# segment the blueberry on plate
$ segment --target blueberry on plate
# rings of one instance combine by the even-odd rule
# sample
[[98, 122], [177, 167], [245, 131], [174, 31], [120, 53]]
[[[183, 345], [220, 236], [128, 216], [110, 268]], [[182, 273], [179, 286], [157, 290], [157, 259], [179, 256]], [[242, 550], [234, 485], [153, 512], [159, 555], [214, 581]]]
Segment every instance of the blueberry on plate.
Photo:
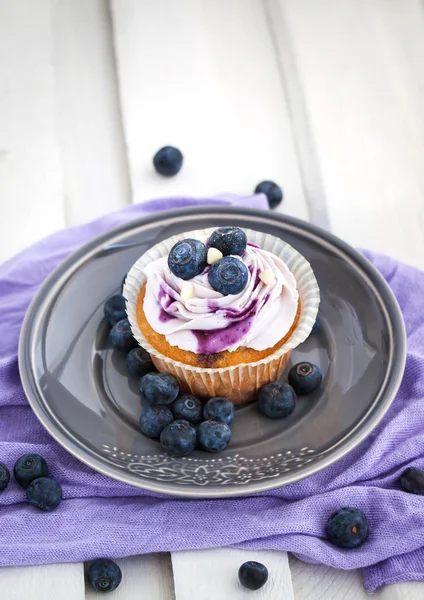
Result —
[[343, 507], [331, 515], [327, 524], [327, 537], [331, 543], [341, 548], [350, 549], [356, 548], [363, 544], [368, 534], [368, 523], [366, 517], [359, 509], [347, 507]]
[[5, 464], [0, 462], [0, 491], [2, 491], [6, 489], [9, 483], [10, 479], [10, 473], [8, 468]]
[[231, 440], [231, 429], [226, 423], [208, 420], [202, 422], [199, 426], [197, 432], [198, 444], [201, 449], [211, 452], [219, 452], [225, 449]]
[[262, 193], [266, 195], [270, 208], [272, 209], [279, 205], [283, 198], [283, 194], [282, 190], [275, 182], [268, 180], [264, 180], [257, 185], [255, 189], [255, 193]]
[[120, 567], [112, 560], [102, 558], [104, 559], [98, 559], [92, 562], [89, 567], [87, 573], [87, 578], [88, 582], [94, 590], [101, 592], [112, 592], [120, 585], [122, 578], [122, 573]]
[[128, 353], [126, 362], [127, 368], [129, 375], [139, 377], [139, 378], [155, 369], [149, 353], [145, 349], [141, 347], [137, 347], [132, 350]]
[[207, 246], [217, 248], [224, 256], [233, 255], [242, 255], [246, 249], [247, 243], [247, 237], [244, 231], [237, 227], [223, 227], [215, 230], [211, 235]]
[[130, 325], [129, 320], [126, 318], [120, 321], [113, 326], [110, 332], [109, 337], [111, 344], [113, 348], [123, 353], [128, 353], [132, 349], [138, 346], [137, 342], [133, 336]]
[[270, 418], [284, 418], [290, 415], [294, 410], [296, 402], [296, 394], [292, 387], [286, 383], [278, 382], [272, 382], [263, 386], [258, 393], [258, 407], [260, 411]]
[[233, 404], [228, 399], [221, 397], [214, 397], [209, 400], [204, 407], [203, 411], [203, 415], [205, 420], [215, 421], [219, 421], [230, 425], [234, 419], [235, 413], [235, 408]]
[[160, 442], [163, 449], [170, 455], [178, 457], [185, 456], [191, 453], [194, 449], [196, 445], [196, 430], [187, 420], [176, 420], [164, 428], [160, 436]]
[[249, 275], [248, 269], [242, 261], [232, 256], [227, 256], [212, 264], [208, 276], [209, 283], [214, 290], [219, 292], [225, 296], [232, 294], [232, 295], [240, 293], [245, 288], [248, 281]]
[[182, 419], [194, 424], [197, 424], [201, 422], [203, 414], [203, 404], [199, 399], [191, 395], [180, 395], [171, 406], [171, 409], [175, 419]]
[[168, 255], [168, 264], [169, 268], [174, 275], [184, 280], [188, 280], [203, 272], [207, 265], [207, 247], [199, 240], [188, 238], [175, 243]]
[[181, 169], [183, 161], [183, 156], [180, 150], [172, 146], [166, 146], [158, 150], [153, 159], [153, 163], [156, 170], [159, 174], [166, 176], [172, 176], [177, 174]]
[[424, 471], [413, 467], [408, 467], [402, 474], [400, 479], [400, 483], [403, 490], [409, 493], [421, 495], [424, 495]]
[[27, 488], [30, 483], [34, 480], [41, 477], [48, 477], [48, 467], [46, 461], [38, 454], [26, 454], [17, 459], [14, 468], [14, 478], [22, 487]]
[[174, 421], [173, 415], [170, 409], [163, 405], [158, 405], [154, 406], [147, 406], [142, 413], [139, 421], [141, 432], [149, 438], [158, 439], [165, 427]]
[[44, 511], [49, 512], [55, 509], [61, 503], [62, 497], [62, 488], [55, 480], [45, 477], [40, 477], [40, 478], [33, 480], [28, 486], [26, 490], [26, 495], [30, 504]]
[[111, 297], [105, 302], [104, 307], [104, 316], [109, 325], [112, 327], [117, 323], [122, 320], [126, 318], [126, 308], [125, 298], [120, 294], [116, 294]]
[[268, 579], [268, 569], [261, 563], [254, 561], [247, 561], [240, 566], [238, 574], [240, 583], [246, 588], [250, 590], [257, 590], [264, 586]]
[[171, 374], [165, 373], [152, 372], [143, 376], [140, 380], [140, 393], [142, 398], [149, 404], [157, 404], [164, 405], [171, 404], [177, 397], [179, 393], [179, 385], [177, 380]]
[[320, 387], [322, 380], [322, 374], [318, 366], [307, 361], [298, 363], [291, 368], [288, 375], [288, 382], [294, 389], [297, 395], [305, 395], [310, 393]]

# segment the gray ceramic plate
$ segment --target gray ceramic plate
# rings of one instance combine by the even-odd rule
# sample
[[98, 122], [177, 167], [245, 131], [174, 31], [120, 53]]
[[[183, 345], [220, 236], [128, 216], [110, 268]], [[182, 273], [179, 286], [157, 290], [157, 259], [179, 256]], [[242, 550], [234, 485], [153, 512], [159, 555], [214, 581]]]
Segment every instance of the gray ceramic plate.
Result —
[[[265, 490], [297, 481], [321, 470], [342, 457], [366, 437], [382, 418], [393, 400], [403, 373], [405, 358], [405, 333], [401, 314], [390, 288], [368, 261], [339, 239], [306, 223], [277, 214], [233, 208], [201, 207], [156, 214], [147, 219], [133, 221], [97, 238], [76, 252], [57, 268], [40, 289], [29, 309], [22, 330], [20, 346], [20, 371], [25, 390], [33, 410], [51, 435], [71, 453], [96, 470], [129, 484], [154, 491], [184, 496], [216, 497], [241, 495]], [[319, 364], [324, 374], [322, 388], [310, 396], [299, 399], [295, 410], [286, 420], [271, 420], [260, 414], [254, 404], [237, 409], [232, 440], [227, 450], [217, 455], [197, 451], [187, 458], [175, 459], [163, 453], [158, 442], [146, 438], [139, 431], [140, 402], [137, 382], [127, 378], [125, 358], [109, 348], [107, 327], [101, 317], [104, 300], [119, 290], [123, 276], [141, 254], [160, 240], [183, 231], [228, 224], [261, 230], [286, 240], [310, 261], [321, 289], [320, 329], [292, 354], [292, 363], [306, 359]]]

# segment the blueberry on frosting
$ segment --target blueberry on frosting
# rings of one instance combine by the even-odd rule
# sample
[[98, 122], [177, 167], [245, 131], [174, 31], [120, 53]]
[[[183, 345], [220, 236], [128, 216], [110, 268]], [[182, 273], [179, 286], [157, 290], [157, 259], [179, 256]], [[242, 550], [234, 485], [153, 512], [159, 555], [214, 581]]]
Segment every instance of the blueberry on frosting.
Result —
[[209, 283], [214, 290], [219, 292], [225, 296], [232, 294], [232, 295], [240, 293], [245, 288], [248, 281], [249, 273], [247, 268], [242, 261], [232, 256], [226, 256], [211, 266], [208, 276]]
[[184, 280], [191, 279], [202, 272], [205, 268], [207, 264], [207, 247], [200, 241], [195, 239], [187, 238], [176, 243], [172, 248], [168, 256], [168, 264], [169, 268], [174, 275]]
[[208, 245], [219, 250], [224, 256], [233, 255], [242, 255], [246, 248], [247, 244], [247, 238], [245, 232], [241, 229], [237, 227], [224, 227], [217, 229], [211, 234]]

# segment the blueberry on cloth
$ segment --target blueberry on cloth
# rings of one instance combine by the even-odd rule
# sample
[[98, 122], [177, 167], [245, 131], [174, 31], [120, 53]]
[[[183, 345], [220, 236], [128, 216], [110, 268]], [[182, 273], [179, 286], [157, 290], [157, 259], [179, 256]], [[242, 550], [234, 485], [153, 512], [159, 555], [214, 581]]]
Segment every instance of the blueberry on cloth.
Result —
[[40, 477], [40, 478], [33, 480], [28, 486], [26, 490], [26, 495], [30, 504], [44, 511], [49, 512], [55, 509], [61, 503], [62, 497], [62, 488], [55, 480], [45, 477]]
[[244, 587], [250, 590], [257, 590], [264, 586], [268, 579], [268, 571], [266, 567], [261, 563], [253, 561], [247, 561], [240, 566], [238, 574], [240, 582]]
[[223, 227], [215, 230], [211, 235], [209, 239], [208, 246], [220, 250], [223, 256], [234, 255], [242, 255], [246, 249], [247, 243], [247, 237], [244, 231], [237, 227]]
[[5, 464], [0, 462], [0, 491], [2, 491], [6, 489], [9, 483], [10, 479], [10, 473], [8, 468]]
[[421, 495], [424, 495], [424, 471], [414, 467], [410, 467], [405, 470], [402, 474], [400, 478], [400, 483], [403, 490], [409, 493]]
[[184, 280], [188, 280], [203, 272], [207, 265], [207, 247], [199, 240], [187, 238], [176, 243], [172, 248], [168, 256], [168, 264], [169, 268], [174, 275]]
[[48, 467], [46, 461], [38, 454], [25, 454], [16, 461], [14, 468], [14, 478], [22, 487], [27, 488], [30, 483], [34, 480], [41, 477], [48, 477]]
[[203, 414], [203, 404], [199, 399], [191, 395], [180, 395], [171, 406], [171, 409], [175, 419], [182, 419], [194, 424], [197, 424], [201, 422]]
[[118, 587], [122, 579], [122, 573], [120, 567], [112, 560], [102, 558], [104, 559], [98, 559], [91, 563], [87, 572], [87, 578], [88, 582], [94, 590], [101, 592], [112, 592]]
[[116, 294], [111, 297], [105, 302], [104, 307], [104, 316], [109, 325], [113, 327], [117, 323], [122, 320], [126, 318], [125, 302], [125, 298], [120, 294]]
[[226, 423], [208, 420], [202, 422], [199, 426], [197, 432], [198, 444], [201, 449], [211, 452], [220, 452], [226, 448], [231, 439], [231, 429]]
[[234, 419], [235, 413], [235, 408], [233, 404], [228, 399], [221, 397], [214, 397], [209, 400], [204, 407], [203, 412], [204, 420], [219, 421], [225, 423], [228, 425], [230, 425]]
[[139, 378], [155, 369], [149, 353], [145, 349], [141, 347], [137, 347], [132, 350], [128, 353], [126, 362], [127, 368], [129, 375], [139, 377]]
[[282, 190], [274, 181], [264, 180], [257, 185], [255, 189], [255, 193], [262, 193], [266, 195], [270, 208], [272, 209], [279, 205], [283, 198], [283, 194]]
[[153, 159], [153, 163], [156, 170], [159, 174], [166, 176], [172, 176], [177, 174], [181, 169], [183, 161], [183, 156], [180, 150], [172, 146], [166, 146], [158, 150]]
[[164, 428], [175, 420], [170, 409], [163, 405], [156, 405], [154, 406], [147, 406], [143, 411], [140, 418], [140, 428], [143, 434], [150, 438], [157, 439], [159, 438]]
[[241, 260], [231, 256], [227, 256], [212, 264], [208, 276], [209, 283], [214, 290], [219, 292], [225, 296], [232, 294], [232, 295], [240, 293], [245, 288], [248, 281], [249, 273], [247, 268]]
[[160, 436], [160, 442], [163, 449], [170, 455], [178, 457], [185, 456], [191, 453], [194, 449], [196, 445], [196, 430], [188, 421], [182, 420], [176, 420], [165, 427]]
[[109, 337], [112, 346], [117, 350], [123, 353], [128, 353], [132, 349], [138, 346], [137, 342], [133, 336], [130, 325], [129, 320], [126, 318], [120, 321], [113, 326], [110, 332]]
[[288, 382], [294, 389], [297, 395], [305, 395], [310, 393], [317, 389], [321, 385], [322, 379], [322, 374], [318, 366], [307, 361], [298, 363], [291, 368], [288, 375]]
[[292, 387], [286, 383], [276, 382], [272, 382], [263, 386], [258, 393], [258, 407], [260, 411], [270, 418], [284, 418], [290, 415], [294, 410], [296, 402], [296, 395]]
[[171, 404], [177, 397], [179, 393], [179, 385], [177, 380], [171, 374], [165, 373], [152, 372], [143, 376], [140, 380], [140, 393], [142, 398], [149, 404], [158, 404], [163, 405]]
[[366, 517], [359, 509], [347, 507], [343, 507], [331, 515], [327, 524], [327, 537], [331, 543], [341, 548], [350, 549], [356, 548], [363, 544], [368, 534], [368, 523]]

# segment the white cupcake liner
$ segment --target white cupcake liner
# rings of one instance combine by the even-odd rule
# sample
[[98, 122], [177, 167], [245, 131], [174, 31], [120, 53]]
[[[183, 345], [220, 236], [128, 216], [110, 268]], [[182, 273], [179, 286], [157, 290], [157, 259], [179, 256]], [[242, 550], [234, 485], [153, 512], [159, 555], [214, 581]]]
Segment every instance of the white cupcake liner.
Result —
[[300, 316], [296, 327], [287, 341], [274, 353], [259, 361], [221, 368], [201, 368], [179, 362], [160, 353], [152, 346], [139, 329], [136, 312], [137, 300], [142, 286], [146, 280], [143, 270], [151, 262], [167, 255], [175, 243], [187, 237], [203, 239], [208, 238], [216, 227], [185, 232], [162, 241], [145, 252], [132, 267], [128, 273], [124, 287], [124, 295], [126, 299], [126, 310], [133, 334], [138, 343], [149, 352], [157, 370], [171, 373], [178, 379], [183, 389], [203, 398], [219, 395], [229, 397], [235, 403], [247, 402], [253, 399], [257, 390], [266, 383], [278, 379], [287, 364], [293, 349], [303, 342], [309, 335], [315, 322], [319, 306], [320, 296], [317, 282], [309, 262], [291, 246], [279, 238], [260, 232], [244, 228], [248, 241], [278, 256], [286, 263], [296, 280], [300, 303]]

